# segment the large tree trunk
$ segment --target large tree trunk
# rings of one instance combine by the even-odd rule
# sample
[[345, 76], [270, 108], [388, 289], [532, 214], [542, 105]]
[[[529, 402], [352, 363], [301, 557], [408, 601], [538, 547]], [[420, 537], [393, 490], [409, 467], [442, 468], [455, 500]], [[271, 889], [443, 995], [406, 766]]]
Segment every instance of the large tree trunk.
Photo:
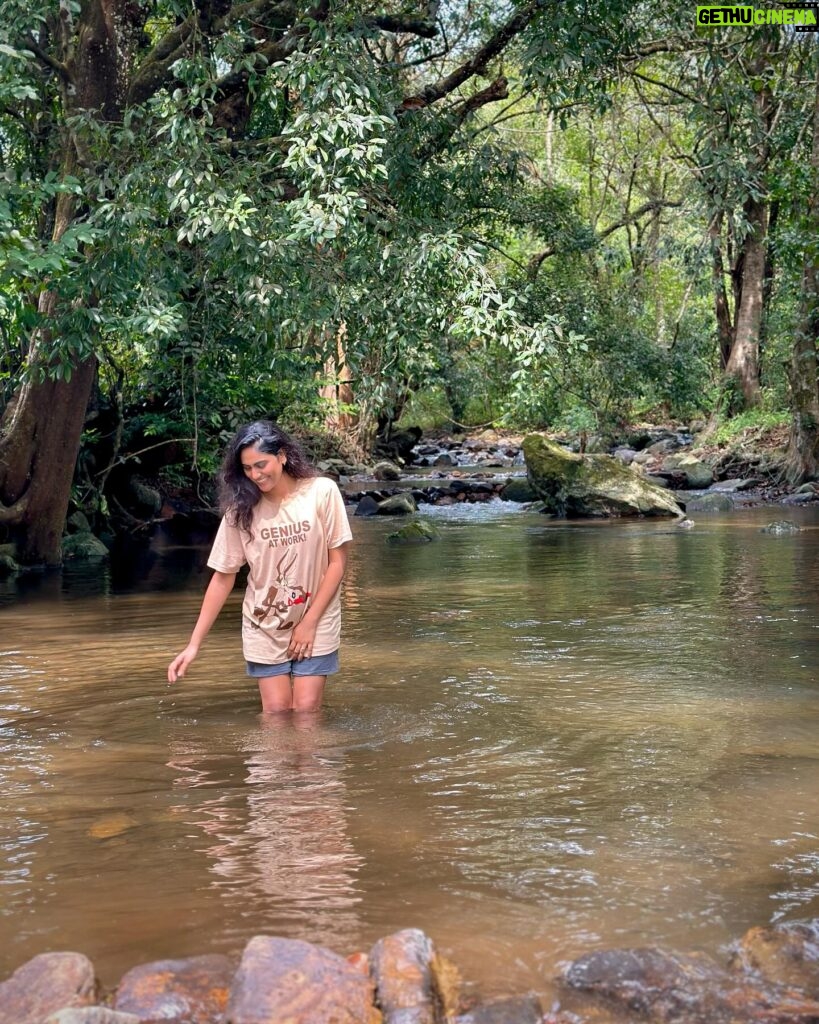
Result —
[[[748, 231], [737, 241], [737, 253], [731, 269], [734, 298], [733, 335], [727, 360], [725, 354], [724, 318], [720, 323], [720, 340], [724, 381], [731, 386], [728, 412], [733, 413], [757, 406], [761, 397], [760, 374], [760, 349], [765, 310], [767, 276], [773, 272], [768, 250], [769, 204], [767, 199], [752, 195], [744, 201], [743, 212]], [[761, 40], [759, 49], [749, 68], [749, 75], [758, 77], [762, 84], [754, 93], [753, 112], [756, 123], [756, 138], [749, 151], [749, 167], [759, 180], [763, 180], [770, 160], [770, 136], [774, 114], [773, 96], [767, 74], [773, 49], [779, 44], [773, 36]], [[720, 296], [718, 292], [716, 301], [719, 318]], [[720, 281], [720, 287], [724, 290], [724, 281]]]
[[[0, 525], [5, 525], [17, 548], [17, 557], [23, 564], [61, 564], [61, 538], [70, 499], [71, 483], [96, 367], [93, 356], [73, 367], [68, 379], [52, 380], [47, 372], [52, 368], [49, 350], [53, 335], [57, 296], [45, 288], [38, 299], [42, 324], [32, 337], [28, 360], [34, 372], [13, 397], [0, 420]], [[91, 0], [83, 5], [73, 44], [66, 38], [63, 51], [64, 105], [67, 115], [89, 110], [106, 122], [119, 117], [121, 109], [118, 64], [126, 47], [124, 0]], [[76, 198], [64, 192], [57, 197], [52, 239], [58, 242], [77, 214]], [[72, 131], [64, 131], [62, 172], [65, 176], [77, 172], [80, 146]]]
[[24, 385], [11, 402], [4, 416], [0, 444], [0, 461], [4, 469], [0, 482], [3, 505], [0, 509], [0, 523], [5, 522], [11, 526], [10, 535], [17, 547], [17, 559], [25, 564], [59, 565], [61, 561], [61, 541], [70, 497], [71, 485], [87, 406], [94, 377], [95, 361], [89, 358], [74, 370], [70, 382], [49, 380]]
[[737, 397], [741, 396], [743, 407], [750, 408], [760, 404], [760, 380], [759, 349], [764, 309], [765, 282], [767, 241], [768, 207], [766, 203], [750, 199], [744, 206], [750, 229], [744, 244], [740, 302], [736, 311], [734, 339], [725, 368], [725, 377], [736, 384]]
[[327, 401], [327, 410], [325, 414], [325, 426], [332, 430], [349, 433], [356, 425], [356, 417], [349, 411], [354, 402], [354, 396], [350, 371], [347, 364], [344, 346], [346, 334], [346, 326], [342, 324], [336, 333], [336, 352], [325, 361], [324, 373], [332, 381], [319, 389], [320, 396]]
[[714, 307], [718, 336], [720, 359], [720, 368], [723, 372], [727, 365], [733, 343], [734, 332], [727, 292], [725, 285], [725, 270], [722, 249], [721, 235], [723, 215], [720, 213], [715, 215], [709, 227], [712, 252], [712, 279], [714, 291]]
[[810, 195], [805, 233], [806, 247], [801, 291], [800, 320], [795, 336], [789, 372], [792, 416], [789, 444], [786, 459], [786, 471], [789, 482], [796, 484], [806, 479], [819, 478], [819, 368], [817, 356], [819, 341], [819, 232], [819, 75], [818, 70], [814, 110], [811, 166], [813, 185]]

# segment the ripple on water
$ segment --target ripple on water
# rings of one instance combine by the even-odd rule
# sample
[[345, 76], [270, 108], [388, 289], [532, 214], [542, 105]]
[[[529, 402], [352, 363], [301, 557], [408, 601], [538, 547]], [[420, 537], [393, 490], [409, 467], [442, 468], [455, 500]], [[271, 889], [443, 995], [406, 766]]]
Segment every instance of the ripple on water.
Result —
[[[805, 530], [782, 548], [751, 525], [717, 523], [683, 534], [652, 523], [566, 524], [497, 503], [421, 510], [441, 526], [437, 543], [403, 548], [382, 543], [393, 523], [356, 520], [346, 590], [342, 673], [329, 684], [327, 711], [313, 729], [259, 719], [257, 695], [245, 678], [237, 640], [238, 592], [184, 683], [168, 689], [164, 669], [197, 615], [205, 579], [196, 569], [184, 585], [169, 581], [161, 556], [133, 589], [26, 595], [2, 607], [7, 650], [0, 654], [0, 879], [4, 896], [0, 941], [9, 970], [47, 945], [87, 951], [108, 978], [144, 959], [238, 950], [258, 930], [310, 939], [347, 953], [411, 923], [422, 927], [488, 990], [548, 989], [557, 961], [599, 945], [652, 944], [715, 950], [750, 925], [807, 914], [817, 897], [819, 788], [816, 621], [819, 588], [816, 533]], [[129, 923], [112, 937], [111, 919]]]

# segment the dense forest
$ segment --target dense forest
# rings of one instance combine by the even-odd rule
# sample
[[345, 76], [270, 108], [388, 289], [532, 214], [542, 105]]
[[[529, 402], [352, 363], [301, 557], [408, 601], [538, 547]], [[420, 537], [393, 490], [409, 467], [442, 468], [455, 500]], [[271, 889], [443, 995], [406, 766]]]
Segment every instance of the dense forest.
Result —
[[785, 465], [791, 483], [819, 475], [819, 393], [817, 379], [819, 200], [819, 34], [789, 25], [696, 28], [694, 6], [642, 0], [313, 0], [4, 0], [0, 50], [0, 540], [14, 544], [21, 563], [58, 564], [67, 513], [79, 509], [97, 524], [109, 514], [109, 486], [115, 469], [147, 465], [166, 483], [210, 476], [224, 440], [239, 422], [265, 414], [306, 432], [334, 428], [362, 453], [393, 423], [415, 420], [556, 430], [612, 430], [635, 419], [781, 423], [791, 429]]

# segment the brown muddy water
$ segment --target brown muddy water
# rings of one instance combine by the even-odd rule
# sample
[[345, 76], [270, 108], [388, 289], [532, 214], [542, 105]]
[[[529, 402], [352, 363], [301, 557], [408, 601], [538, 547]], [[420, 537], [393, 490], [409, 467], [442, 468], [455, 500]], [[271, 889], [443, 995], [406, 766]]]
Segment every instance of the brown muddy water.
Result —
[[[213, 952], [238, 953], [258, 933], [309, 939], [346, 955], [401, 927], [422, 927], [484, 996], [533, 990], [549, 997], [559, 963], [594, 948], [650, 944], [716, 953], [752, 925], [819, 915], [819, 510], [763, 508], [701, 519], [691, 531], [665, 521], [557, 522], [504, 503], [421, 511], [441, 529], [437, 543], [403, 548], [384, 544], [395, 521], [352, 519], [355, 541], [345, 592], [343, 666], [319, 720], [261, 719], [255, 686], [242, 674], [237, 590], [186, 681], [168, 688], [165, 665], [187, 640], [207, 578], [204, 548], [178, 548], [158, 540], [150, 553], [112, 570], [68, 571], [0, 585], [0, 978], [44, 950], [72, 949], [90, 955], [107, 986], [140, 961]], [[765, 523], [782, 517], [800, 522], [801, 533], [777, 538], [759, 532]]]

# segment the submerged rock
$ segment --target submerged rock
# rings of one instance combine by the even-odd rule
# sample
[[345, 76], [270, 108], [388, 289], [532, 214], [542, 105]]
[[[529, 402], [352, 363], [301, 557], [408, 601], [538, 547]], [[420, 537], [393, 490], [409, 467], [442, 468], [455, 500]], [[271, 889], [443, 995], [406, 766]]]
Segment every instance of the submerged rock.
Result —
[[788, 520], [778, 520], [772, 522], [761, 528], [760, 533], [776, 535], [786, 535], [800, 532], [801, 529], [798, 524]]
[[547, 510], [562, 516], [683, 516], [683, 509], [669, 494], [611, 456], [605, 455], [577, 455], [538, 435], [530, 435], [523, 443], [529, 480], [538, 497], [543, 500]]
[[97, 819], [91, 824], [88, 830], [88, 834], [92, 839], [103, 840], [118, 836], [134, 828], [138, 827], [139, 823], [135, 818], [124, 812], [112, 812]]
[[100, 1006], [94, 1006], [83, 1008], [71, 1008], [63, 1009], [48, 1017], [42, 1024], [143, 1024], [144, 1018], [128, 1013], [123, 1013]]
[[386, 539], [387, 543], [395, 544], [422, 543], [428, 543], [440, 537], [439, 533], [433, 526], [422, 520], [416, 520], [389, 534]]
[[732, 960], [733, 966], [755, 973], [769, 983], [797, 988], [813, 998], [819, 998], [819, 919], [803, 922], [792, 922], [775, 926], [757, 927], [749, 930], [738, 945]]
[[539, 999], [535, 996], [524, 996], [505, 999], [483, 1005], [468, 1013], [455, 1018], [454, 1024], [544, 1024], [543, 1010]]

